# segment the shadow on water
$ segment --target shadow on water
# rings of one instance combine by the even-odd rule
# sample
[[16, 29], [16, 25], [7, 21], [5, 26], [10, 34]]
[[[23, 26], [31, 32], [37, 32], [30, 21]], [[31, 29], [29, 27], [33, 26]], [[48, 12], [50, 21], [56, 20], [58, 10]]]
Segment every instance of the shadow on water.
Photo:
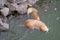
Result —
[[[55, 5], [51, 3], [49, 4], [49, 7], [48, 10], [47, 10], [45, 5], [40, 8], [39, 7], [37, 8], [41, 20], [44, 22], [45, 22], [48, 28], [50, 29], [48, 33], [42, 32], [41, 31], [35, 30], [31, 33], [31, 30], [29, 30], [23, 25], [24, 20], [26, 20], [27, 18], [26, 16], [23, 16], [23, 18], [22, 17], [18, 20], [17, 19], [14, 19], [10, 21], [10, 28], [8, 32], [0, 32], [0, 40], [60, 40], [60, 11], [59, 10], [60, 10], [60, 5], [59, 6], [60, 2], [57, 1], [56, 3], [56, 5]], [[56, 6], [58, 9], [56, 11], [54, 11], [54, 8]], [[46, 10], [45, 9], [46, 9]], [[28, 30], [28, 31], [27, 30]]]

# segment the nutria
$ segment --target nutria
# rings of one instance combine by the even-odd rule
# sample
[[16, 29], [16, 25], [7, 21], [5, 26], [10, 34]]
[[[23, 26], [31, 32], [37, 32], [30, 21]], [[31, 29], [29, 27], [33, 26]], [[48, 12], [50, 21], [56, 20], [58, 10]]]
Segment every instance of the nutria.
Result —
[[27, 19], [25, 22], [25, 26], [30, 29], [36, 29], [41, 30], [46, 32], [50, 31], [49, 30], [45, 24], [44, 22], [38, 20], [32, 19]]

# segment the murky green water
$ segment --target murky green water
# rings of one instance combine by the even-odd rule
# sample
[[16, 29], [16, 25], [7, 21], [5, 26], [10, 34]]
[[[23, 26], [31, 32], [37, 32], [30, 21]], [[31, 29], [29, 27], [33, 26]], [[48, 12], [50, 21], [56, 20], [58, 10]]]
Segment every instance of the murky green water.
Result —
[[[46, 9], [43, 7], [40, 8], [40, 7], [37, 7], [37, 8], [40, 18], [43, 22], [45, 22], [48, 28], [50, 29], [48, 33], [42, 32], [41, 31], [35, 30], [33, 32], [32, 30], [29, 30], [23, 24], [24, 20], [28, 18], [26, 16], [21, 17], [19, 20], [18, 19], [13, 19], [10, 21], [10, 28], [8, 32], [0, 32], [0, 40], [60, 40], [60, 3], [59, 3], [60, 1], [57, 1], [56, 4], [52, 3], [49, 4], [49, 8], [48, 11], [44, 11]], [[54, 11], [54, 7], [57, 7], [57, 10], [56, 11]], [[20, 25], [19, 24], [20, 24]], [[32, 31], [32, 32], [31, 32]]]

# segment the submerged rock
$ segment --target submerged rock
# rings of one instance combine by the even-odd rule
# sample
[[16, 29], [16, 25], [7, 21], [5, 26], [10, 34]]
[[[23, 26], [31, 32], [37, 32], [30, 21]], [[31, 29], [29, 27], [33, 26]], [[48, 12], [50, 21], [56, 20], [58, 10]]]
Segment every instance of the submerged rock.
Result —
[[7, 31], [9, 29], [9, 25], [6, 18], [5, 19], [1, 18], [0, 19], [0, 31]]

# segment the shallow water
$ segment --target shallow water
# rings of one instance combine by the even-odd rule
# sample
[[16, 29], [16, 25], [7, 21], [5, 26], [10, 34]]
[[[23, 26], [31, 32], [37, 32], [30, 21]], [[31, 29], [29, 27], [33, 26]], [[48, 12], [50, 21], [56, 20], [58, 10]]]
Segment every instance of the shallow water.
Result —
[[[47, 33], [36, 30], [32, 31], [34, 30], [30, 30], [26, 28], [23, 24], [24, 20], [28, 19], [27, 18], [26, 16], [21, 16], [19, 20], [17, 19], [12, 19], [10, 22], [10, 28], [8, 32], [0, 32], [0, 40], [60, 40], [60, 1], [58, 1], [54, 3], [53, 2], [49, 4], [49, 6], [48, 10], [46, 10], [48, 11], [44, 10], [48, 8], [44, 8], [47, 7], [43, 5], [40, 9], [40, 7], [36, 6], [37, 7], [38, 7], [37, 9], [41, 20], [46, 23], [47, 27], [49, 28], [49, 32]], [[57, 8], [57, 10], [54, 10], [54, 8]], [[29, 17], [31, 17], [30, 15]]]

